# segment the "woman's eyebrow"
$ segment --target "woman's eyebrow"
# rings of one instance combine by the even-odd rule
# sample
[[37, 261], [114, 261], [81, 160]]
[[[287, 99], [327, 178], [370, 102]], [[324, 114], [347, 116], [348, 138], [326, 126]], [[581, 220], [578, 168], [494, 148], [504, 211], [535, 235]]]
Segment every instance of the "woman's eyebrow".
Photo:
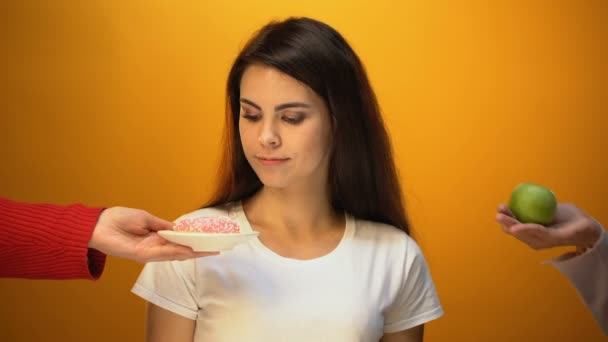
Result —
[[[288, 102], [290, 103], [286, 103], [275, 106], [274, 111], [278, 111], [289, 108], [309, 108], [313, 107], [309, 104], [302, 102]], [[257, 110], [261, 110], [261, 106], [260, 106], [254, 102], [245, 98], [241, 98], [239, 102], [247, 104], [257, 109]]]
[[276, 106], [275, 107], [275, 111], [278, 111], [289, 108], [311, 108], [311, 105], [301, 102], [289, 102], [291, 103], [286, 103]]
[[248, 104], [249, 105], [257, 109], [257, 110], [261, 110], [261, 107], [252, 101], [245, 98], [241, 98], [240, 101], [242, 103]]

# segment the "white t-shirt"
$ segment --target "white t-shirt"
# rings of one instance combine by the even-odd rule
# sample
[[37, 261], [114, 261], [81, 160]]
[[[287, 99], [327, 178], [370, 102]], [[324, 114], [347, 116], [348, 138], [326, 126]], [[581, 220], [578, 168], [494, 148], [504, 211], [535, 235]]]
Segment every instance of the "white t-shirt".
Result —
[[[132, 291], [150, 302], [170, 311], [196, 321], [195, 341], [378, 341], [384, 333], [396, 332], [411, 328], [442, 316], [443, 312], [425, 260], [417, 244], [405, 233], [389, 225], [355, 219], [347, 214], [345, 232], [336, 248], [326, 255], [310, 260], [287, 259], [275, 253], [255, 238], [219, 255], [183, 261], [147, 263]], [[252, 230], [239, 202], [221, 207], [201, 209], [181, 217], [177, 220], [201, 216], [229, 216], [236, 220], [243, 232]]]

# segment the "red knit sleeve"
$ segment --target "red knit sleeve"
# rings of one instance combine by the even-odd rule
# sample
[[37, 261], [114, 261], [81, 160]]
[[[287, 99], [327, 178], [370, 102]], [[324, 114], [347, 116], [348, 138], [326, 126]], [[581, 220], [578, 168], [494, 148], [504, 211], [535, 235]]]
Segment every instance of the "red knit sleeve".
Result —
[[0, 198], [0, 277], [43, 279], [98, 279], [104, 270], [106, 255], [96, 250], [87, 247], [98, 218], [104, 208], [91, 208], [78, 204], [63, 206], [48, 204], [34, 204], [22, 203]]

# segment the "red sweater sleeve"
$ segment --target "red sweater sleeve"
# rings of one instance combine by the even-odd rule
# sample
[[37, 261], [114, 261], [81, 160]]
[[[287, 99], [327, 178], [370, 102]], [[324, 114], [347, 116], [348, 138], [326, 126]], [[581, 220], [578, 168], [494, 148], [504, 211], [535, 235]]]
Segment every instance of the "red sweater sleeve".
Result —
[[43, 279], [98, 279], [104, 270], [106, 255], [96, 250], [87, 247], [98, 218], [104, 208], [91, 208], [78, 204], [63, 206], [48, 204], [34, 204], [22, 203], [0, 198], [0, 277]]

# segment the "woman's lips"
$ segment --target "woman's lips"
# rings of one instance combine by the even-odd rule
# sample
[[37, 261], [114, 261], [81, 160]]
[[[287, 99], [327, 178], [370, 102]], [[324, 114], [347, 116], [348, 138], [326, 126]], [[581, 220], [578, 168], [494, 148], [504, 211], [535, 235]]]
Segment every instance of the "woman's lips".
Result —
[[258, 161], [263, 165], [268, 166], [278, 165], [283, 163], [289, 160], [289, 158], [277, 158], [261, 157], [257, 157]]

